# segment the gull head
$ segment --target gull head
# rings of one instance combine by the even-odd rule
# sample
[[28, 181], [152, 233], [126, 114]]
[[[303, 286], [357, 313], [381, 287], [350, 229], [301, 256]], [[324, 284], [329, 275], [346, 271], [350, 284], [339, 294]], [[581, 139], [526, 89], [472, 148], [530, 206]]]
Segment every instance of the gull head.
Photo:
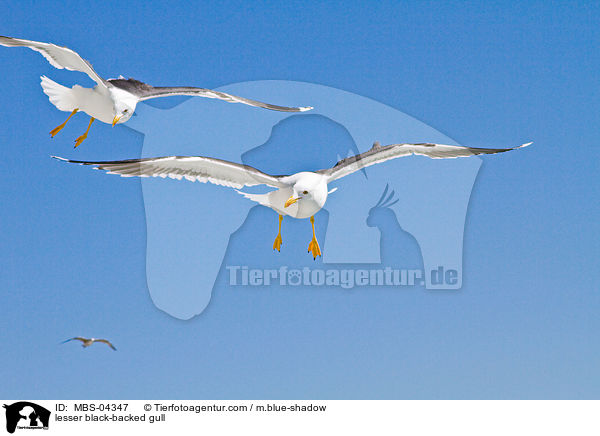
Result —
[[133, 115], [138, 101], [135, 96], [127, 92], [117, 88], [111, 88], [110, 91], [113, 102], [113, 111], [114, 117], [112, 123], [113, 126], [119, 123], [123, 123], [129, 120]]
[[293, 184], [292, 187], [292, 194], [289, 199], [285, 202], [284, 207], [286, 208], [297, 202], [314, 202], [319, 208], [323, 207], [327, 198], [327, 185], [325, 180], [322, 176], [315, 173], [307, 172], [303, 172], [290, 177]]
[[114, 127], [118, 123], [123, 123], [129, 120], [134, 113], [135, 109], [134, 107], [129, 106], [116, 103], [114, 107], [114, 113], [115, 115], [113, 119], [112, 124]]

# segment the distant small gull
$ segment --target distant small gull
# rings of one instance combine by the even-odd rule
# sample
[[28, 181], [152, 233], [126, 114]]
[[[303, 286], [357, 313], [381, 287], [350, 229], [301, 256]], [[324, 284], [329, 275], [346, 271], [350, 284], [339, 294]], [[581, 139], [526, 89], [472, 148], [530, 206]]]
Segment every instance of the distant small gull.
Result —
[[24, 46], [40, 53], [56, 68], [82, 72], [86, 74], [98, 84], [93, 88], [86, 88], [76, 85], [71, 88], [65, 87], [51, 80], [45, 76], [41, 76], [41, 86], [51, 101], [59, 110], [71, 113], [65, 121], [50, 132], [52, 138], [61, 130], [75, 113], [82, 111], [90, 115], [91, 119], [86, 132], [77, 138], [75, 147], [79, 146], [86, 138], [93, 121], [97, 119], [108, 124], [124, 123], [131, 118], [138, 102], [155, 98], [180, 95], [189, 96], [197, 96], [218, 99], [233, 103], [242, 103], [248, 105], [277, 111], [290, 112], [301, 112], [309, 110], [313, 107], [289, 107], [279, 106], [232, 95], [208, 89], [192, 87], [154, 87], [134, 79], [125, 79], [121, 76], [117, 79], [104, 79], [97, 74], [90, 63], [74, 51], [66, 47], [58, 46], [54, 44], [0, 36], [0, 45], [11, 47]]
[[116, 351], [116, 349], [113, 345], [112, 343], [105, 339], [87, 338], [79, 337], [75, 337], [66, 340], [61, 343], [65, 343], [73, 340], [77, 340], [82, 342], [82, 347], [86, 348], [93, 344], [93, 343], [98, 342], [106, 344], [111, 348]]
[[501, 153], [528, 146], [530, 142], [517, 147], [500, 149], [478, 148], [428, 143], [409, 144], [405, 143], [381, 146], [377, 141], [371, 149], [361, 154], [343, 159], [331, 168], [310, 172], [301, 172], [291, 175], [274, 176], [262, 172], [253, 167], [208, 157], [190, 157], [178, 156], [99, 162], [69, 160], [54, 156], [56, 159], [84, 165], [94, 165], [97, 169], [106, 170], [110, 174], [119, 174], [124, 177], [156, 177], [213, 183], [238, 189], [246, 186], [265, 185], [279, 189], [263, 194], [254, 194], [237, 191], [245, 197], [262, 205], [272, 209], [279, 214], [279, 231], [272, 248], [279, 251], [282, 243], [281, 232], [281, 224], [284, 214], [301, 220], [310, 217], [313, 235], [308, 247], [314, 259], [322, 254], [315, 234], [314, 215], [325, 205], [328, 195], [337, 189], [328, 190], [328, 184], [363, 168], [397, 158], [410, 155], [423, 155], [435, 159], [465, 157], [476, 155]]

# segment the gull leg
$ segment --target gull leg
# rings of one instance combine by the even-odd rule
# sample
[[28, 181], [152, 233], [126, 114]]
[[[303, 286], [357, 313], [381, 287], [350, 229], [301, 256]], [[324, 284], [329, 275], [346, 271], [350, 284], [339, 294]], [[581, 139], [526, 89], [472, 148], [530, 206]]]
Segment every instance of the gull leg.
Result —
[[50, 131], [50, 135], [53, 137], [61, 130], [65, 127], [66, 124], [73, 115], [78, 112], [78, 108], [74, 109], [65, 121], [61, 124], [52, 130]]
[[312, 252], [313, 256], [314, 261], [315, 260], [317, 256], [322, 256], [321, 251], [318, 242], [316, 238], [314, 223], [314, 216], [311, 216], [310, 221], [312, 225], [312, 230], [313, 234], [311, 242], [309, 243], [308, 250], [310, 252]]
[[279, 215], [279, 231], [277, 236], [273, 244], [273, 248], [275, 251], [275, 249], [279, 252], [280, 252], [280, 248], [282, 244], [281, 231], [281, 225], [283, 217], [282, 215]]
[[93, 116], [90, 120], [89, 124], [84, 134], [78, 137], [76, 140], [75, 148], [77, 148], [87, 137], [87, 136], [92, 124], [95, 120], [95, 119]]

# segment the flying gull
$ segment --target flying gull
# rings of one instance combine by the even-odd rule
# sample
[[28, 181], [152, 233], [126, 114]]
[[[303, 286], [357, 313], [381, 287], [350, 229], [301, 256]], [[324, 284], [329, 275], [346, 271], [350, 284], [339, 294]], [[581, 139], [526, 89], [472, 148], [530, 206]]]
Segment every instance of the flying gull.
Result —
[[188, 96], [197, 96], [218, 99], [233, 103], [242, 103], [248, 105], [277, 111], [290, 112], [301, 112], [309, 110], [313, 107], [284, 107], [244, 98], [208, 89], [192, 87], [154, 87], [134, 79], [125, 79], [121, 76], [117, 79], [104, 79], [97, 74], [90, 63], [74, 51], [66, 47], [58, 46], [54, 44], [0, 36], [0, 45], [11, 47], [27, 47], [40, 53], [56, 68], [82, 72], [86, 74], [98, 84], [93, 88], [86, 88], [76, 85], [71, 88], [65, 87], [51, 80], [45, 76], [41, 76], [41, 86], [51, 101], [59, 110], [71, 113], [65, 121], [50, 132], [52, 138], [63, 128], [71, 117], [80, 110], [87, 113], [91, 118], [87, 129], [84, 134], [77, 138], [75, 147], [79, 146], [86, 138], [92, 124], [97, 119], [105, 123], [113, 125], [123, 123], [130, 119], [134, 112], [138, 102], [155, 98], [181, 95]]
[[112, 343], [105, 339], [89, 338], [78, 337], [74, 337], [66, 340], [61, 343], [65, 343], [73, 340], [77, 340], [82, 342], [82, 347], [86, 348], [93, 344], [93, 343], [98, 342], [107, 344], [109, 347], [116, 351], [116, 349], [112, 344]]
[[[338, 188], [328, 190], [328, 184], [363, 168], [397, 158], [410, 155], [423, 155], [435, 159], [465, 157], [476, 155], [500, 153], [525, 147], [532, 143], [527, 143], [517, 147], [500, 149], [469, 147], [428, 143], [409, 144], [405, 143], [382, 146], [376, 141], [371, 149], [361, 154], [343, 159], [331, 168], [310, 172], [301, 172], [291, 175], [270, 175], [250, 166], [202, 156], [177, 156], [96, 162], [70, 160], [54, 156], [54, 158], [68, 162], [84, 165], [93, 165], [97, 169], [105, 170], [110, 174], [118, 174], [124, 177], [156, 177], [212, 183], [233, 188], [246, 198], [274, 210], [279, 216], [279, 230], [272, 248], [279, 251], [282, 243], [281, 232], [281, 224], [284, 214], [299, 219], [310, 218], [313, 236], [308, 248], [314, 259], [322, 254], [315, 234], [314, 216], [325, 204], [328, 196]], [[243, 186], [266, 185], [277, 189], [264, 194], [255, 194], [239, 191]]]

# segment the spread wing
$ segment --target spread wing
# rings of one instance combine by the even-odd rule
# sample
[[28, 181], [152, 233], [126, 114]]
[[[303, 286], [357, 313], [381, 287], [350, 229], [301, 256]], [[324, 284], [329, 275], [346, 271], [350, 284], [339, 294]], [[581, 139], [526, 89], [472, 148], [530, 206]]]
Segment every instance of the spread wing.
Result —
[[105, 339], [95, 339], [94, 342], [98, 342], [107, 344], [109, 347], [116, 351], [116, 349], [113, 345], [112, 343]]
[[93, 165], [98, 169], [105, 170], [110, 174], [118, 174], [124, 177], [167, 177], [179, 180], [185, 179], [190, 181], [209, 182], [215, 184], [239, 189], [245, 186], [253, 186], [263, 184], [274, 187], [283, 187], [288, 186], [280, 180], [283, 176], [273, 176], [262, 172], [250, 166], [234, 163], [218, 159], [198, 156], [194, 157], [174, 156], [116, 161], [104, 161], [98, 162], [78, 161], [52, 156], [57, 159], [68, 162], [84, 165]]
[[328, 182], [341, 178], [366, 167], [384, 162], [388, 160], [410, 155], [422, 155], [437, 159], [465, 157], [482, 154], [492, 154], [505, 152], [528, 146], [531, 142], [516, 147], [500, 149], [468, 147], [427, 143], [409, 144], [393, 144], [382, 147], [377, 141], [370, 150], [355, 156], [343, 159], [337, 163], [334, 167], [317, 171], [317, 173], [323, 174], [328, 176]]
[[134, 79], [110, 79], [108, 82], [113, 85], [137, 96], [141, 101], [156, 98], [174, 96], [195, 96], [218, 99], [233, 103], [242, 103], [248, 105], [277, 111], [290, 112], [303, 112], [312, 109], [312, 107], [285, 107], [262, 102], [236, 96], [221, 92], [208, 89], [192, 87], [154, 87]]
[[78, 340], [82, 342], [83, 342], [87, 339], [86, 338], [80, 337], [75, 337], [68, 339], [60, 343], [64, 343], [74, 340]]
[[82, 72], [86, 74], [93, 80], [100, 85], [106, 87], [106, 82], [96, 73], [91, 64], [77, 53], [69, 48], [49, 43], [39, 42], [2, 36], [0, 36], [0, 45], [8, 47], [27, 47], [42, 54], [48, 60], [50, 64], [56, 68]]

